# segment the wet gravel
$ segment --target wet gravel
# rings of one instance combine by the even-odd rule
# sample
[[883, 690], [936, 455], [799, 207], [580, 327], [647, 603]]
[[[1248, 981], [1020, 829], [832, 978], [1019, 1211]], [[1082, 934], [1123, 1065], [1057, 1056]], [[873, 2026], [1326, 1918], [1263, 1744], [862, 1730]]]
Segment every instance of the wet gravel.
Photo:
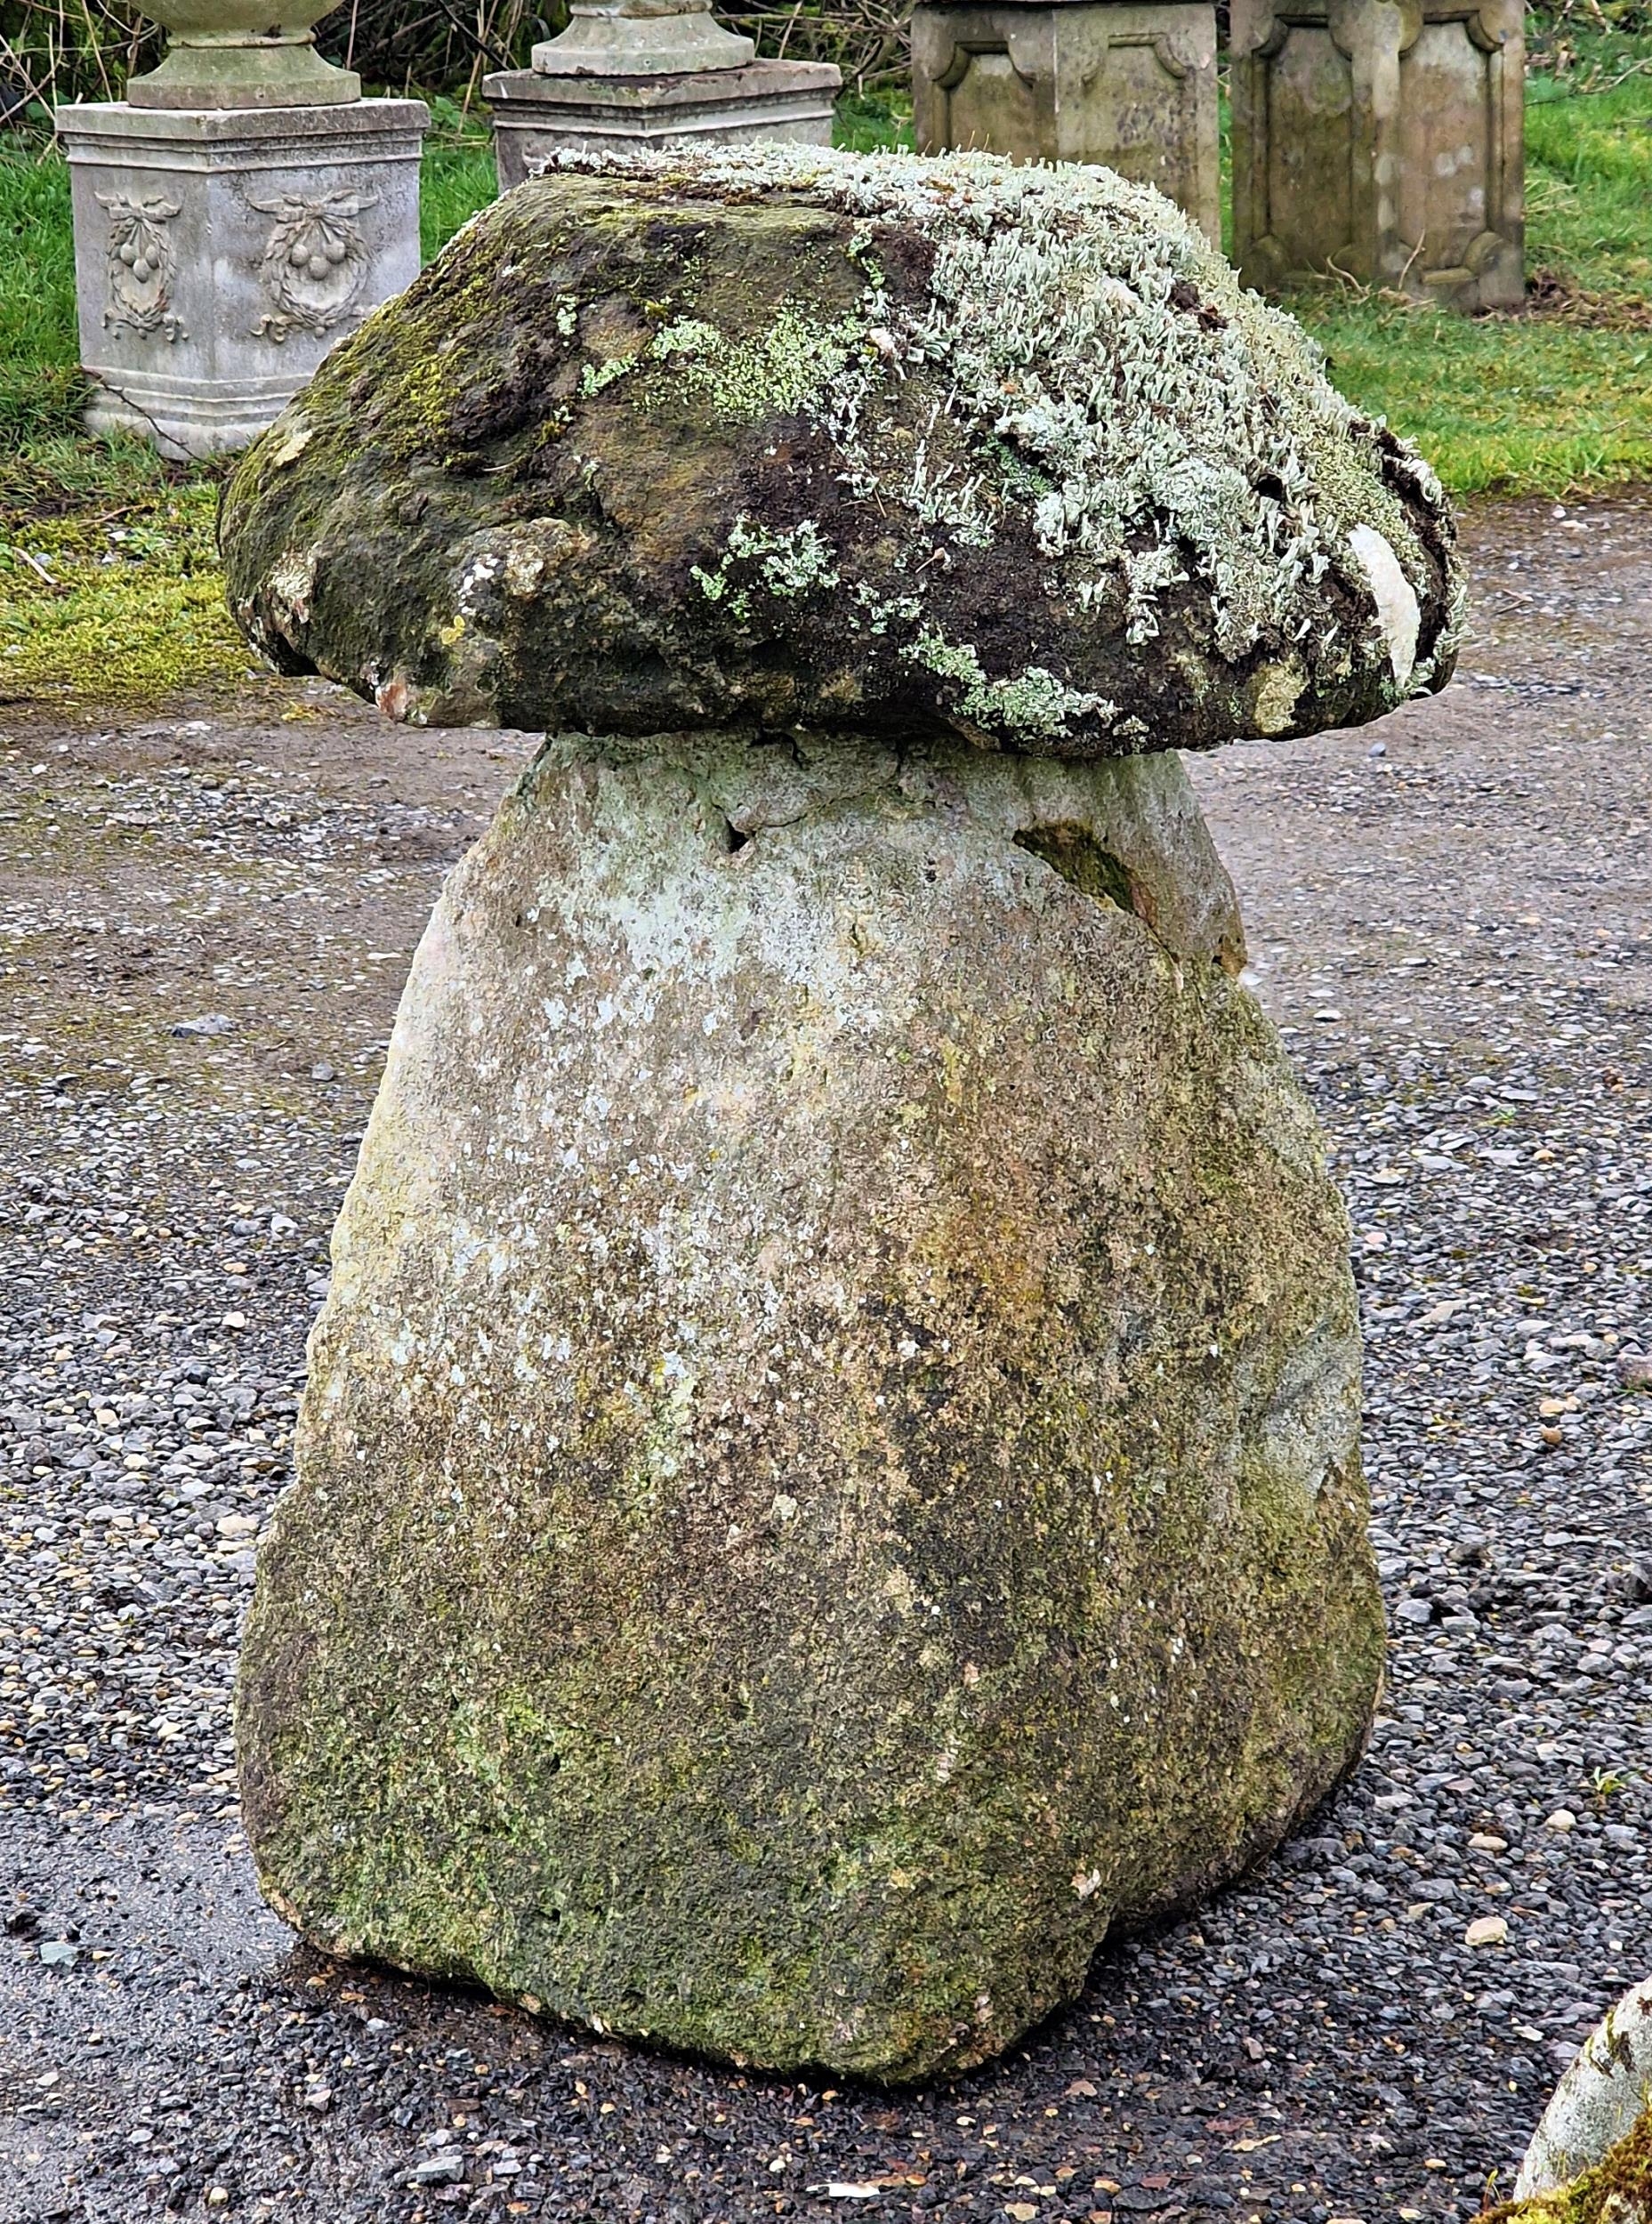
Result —
[[1323, 1109], [1350, 1198], [1368, 1341], [1368, 1463], [1393, 1633], [1390, 1684], [1366, 1765], [1295, 1845], [1193, 1919], [1103, 1952], [1084, 1999], [1000, 2066], [914, 2096], [755, 2077], [600, 2043], [485, 2001], [312, 1955], [258, 1903], [235, 1812], [228, 1699], [258, 1528], [281, 1484], [330, 1218], [349, 1171], [405, 965], [442, 869], [472, 835], [516, 754], [488, 737], [402, 735], [313, 689], [267, 690], [235, 710], [114, 729], [82, 719], [0, 729], [0, 2219], [544, 2217], [702, 2224], [765, 2218], [1299, 2220], [1466, 2218], [1510, 2172], [1558, 2069], [1599, 2010], [1652, 1958], [1652, 807], [1647, 793], [1652, 507], [1486, 512], [1475, 524], [1480, 619], [1461, 684], [1371, 733], [1228, 752], [1196, 774], [1246, 904], [1255, 976]]

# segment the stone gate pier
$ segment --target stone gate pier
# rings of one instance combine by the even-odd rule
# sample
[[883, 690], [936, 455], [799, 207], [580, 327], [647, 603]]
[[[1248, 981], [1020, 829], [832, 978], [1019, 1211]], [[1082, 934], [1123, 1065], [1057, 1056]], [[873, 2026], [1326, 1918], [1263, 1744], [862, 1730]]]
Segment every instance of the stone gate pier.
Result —
[[1295, 280], [1332, 274], [1466, 310], [1518, 306], [1524, 297], [1523, 137], [1524, 12], [1518, 0], [1452, 5], [1451, 0], [1234, 0], [1231, 17], [1234, 255], [1245, 283], [1274, 292]]
[[1215, 11], [1209, 0], [918, 0], [912, 18], [912, 77], [916, 142], [921, 151], [989, 150], [1022, 160], [1099, 163], [1158, 189], [1193, 218], [1214, 246], [1221, 242]]

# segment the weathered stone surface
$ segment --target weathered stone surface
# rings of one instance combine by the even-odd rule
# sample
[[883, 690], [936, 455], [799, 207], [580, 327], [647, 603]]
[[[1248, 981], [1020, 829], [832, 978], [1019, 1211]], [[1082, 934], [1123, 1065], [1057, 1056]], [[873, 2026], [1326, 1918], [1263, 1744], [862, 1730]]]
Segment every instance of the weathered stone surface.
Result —
[[1591, 2034], [1563, 2075], [1522, 2163], [1514, 2189], [1516, 2204], [1530, 2203], [1532, 2224], [1553, 2215], [1567, 2224], [1593, 2224], [1613, 2194], [1632, 2204], [1617, 2213], [1617, 2224], [1647, 2224], [1652, 2218], [1652, 1981], [1651, 1978], [1624, 1993]]
[[940, 743], [888, 749], [745, 737], [551, 746], [450, 881], [416, 957], [334, 1249], [298, 1435], [298, 1473], [262, 1554], [238, 1706], [246, 1827], [270, 1899], [326, 1948], [457, 1978], [603, 2027], [776, 2067], [814, 2062], [899, 2080], [981, 2060], [1076, 1990], [1104, 1933], [1198, 1896], [1272, 1844], [1354, 1759], [1370, 1716], [1383, 1643], [1358, 1450], [1360, 1366], [1344, 1223], [1311, 1114], [1247, 991], [1233, 898], [1173, 754], [1077, 767]]
[[1231, 12], [1234, 256], [1246, 284], [1273, 289], [1329, 273], [1467, 310], [1519, 306], [1525, 300], [1523, 170], [1524, 9], [1519, 0], [1481, 0], [1471, 9], [1438, 0], [1234, 0]]
[[1447, 677], [1461, 600], [1449, 515], [1429, 467], [1337, 398], [1296, 326], [1245, 293], [1192, 226], [1157, 195], [1096, 170], [1023, 168], [987, 156], [858, 157], [775, 146], [713, 155], [578, 156], [482, 213], [402, 299], [339, 351], [239, 470], [225, 498], [222, 539], [235, 611], [285, 668], [322, 670], [405, 717], [625, 734], [801, 721], [954, 735], [1026, 753], [1090, 757], [1357, 722]]
[[1221, 239], [1216, 20], [1210, 0], [919, 0], [912, 12], [911, 40], [915, 135], [919, 151], [931, 155], [955, 149], [990, 150], [1021, 160], [1096, 163], [1159, 189], [1187, 214], [1217, 248]]

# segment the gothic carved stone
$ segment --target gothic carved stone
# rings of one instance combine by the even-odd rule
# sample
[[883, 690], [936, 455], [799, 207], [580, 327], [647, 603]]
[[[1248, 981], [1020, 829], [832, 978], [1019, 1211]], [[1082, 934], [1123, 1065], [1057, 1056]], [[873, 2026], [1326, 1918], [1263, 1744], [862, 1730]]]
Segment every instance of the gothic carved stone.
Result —
[[317, 197], [286, 194], [271, 200], [250, 199], [250, 206], [275, 218], [260, 264], [258, 278], [272, 306], [258, 321], [255, 333], [279, 345], [294, 329], [320, 336], [344, 322], [360, 294], [370, 267], [370, 253], [356, 220], [364, 209], [376, 205], [377, 197], [355, 190], [337, 190]]
[[1523, 17], [1518, 0], [1233, 0], [1234, 254], [1247, 283], [1276, 291], [1307, 275], [1326, 273], [1465, 310], [1517, 305], [1523, 297]]
[[1100, 163], [1164, 192], [1198, 222], [1214, 244], [1220, 242], [1215, 22], [1206, 0], [917, 0], [912, 30], [915, 124], [919, 149], [928, 155], [970, 148], [1003, 153], [1022, 160]]
[[170, 342], [183, 337], [183, 328], [171, 304], [175, 258], [168, 227], [181, 213], [180, 205], [158, 196], [138, 199], [121, 193], [98, 193], [95, 197], [109, 217], [108, 268], [108, 301], [101, 313], [104, 329], [125, 326], [142, 334], [161, 332]]

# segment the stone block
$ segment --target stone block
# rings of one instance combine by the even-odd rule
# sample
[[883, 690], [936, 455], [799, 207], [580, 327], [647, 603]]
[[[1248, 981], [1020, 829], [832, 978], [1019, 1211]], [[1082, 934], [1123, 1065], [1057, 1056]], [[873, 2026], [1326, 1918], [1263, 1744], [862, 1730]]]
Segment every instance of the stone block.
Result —
[[484, 80], [484, 94], [493, 111], [496, 152], [501, 191], [522, 183], [535, 164], [559, 151], [656, 148], [671, 144], [730, 145], [770, 140], [824, 147], [831, 144], [834, 101], [842, 83], [841, 71], [833, 64], [758, 60], [741, 66], [664, 75], [629, 77], [551, 76], [537, 68], [495, 74]]
[[169, 457], [197, 457], [243, 448], [307, 383], [323, 357], [376, 305], [407, 287], [419, 270], [419, 161], [429, 111], [416, 100], [382, 100], [304, 109], [166, 110], [99, 102], [60, 108], [56, 119], [72, 180], [82, 366], [99, 390], [86, 414], [92, 430], [121, 425], [148, 436]]
[[1268, 292], [1326, 272], [1467, 310], [1518, 305], [1523, 298], [1523, 14], [1516, 0], [1487, 0], [1479, 7], [1420, 0], [1233, 0], [1234, 254], [1246, 282]]
[[931, 155], [958, 149], [997, 152], [1022, 160], [1099, 163], [1161, 190], [1193, 218], [1213, 245], [1221, 246], [1215, 20], [1213, 8], [1201, 0], [1173, 0], [1171, 4], [1091, 4], [1088, 0], [921, 0], [913, 15], [912, 40], [915, 126], [919, 151]]

